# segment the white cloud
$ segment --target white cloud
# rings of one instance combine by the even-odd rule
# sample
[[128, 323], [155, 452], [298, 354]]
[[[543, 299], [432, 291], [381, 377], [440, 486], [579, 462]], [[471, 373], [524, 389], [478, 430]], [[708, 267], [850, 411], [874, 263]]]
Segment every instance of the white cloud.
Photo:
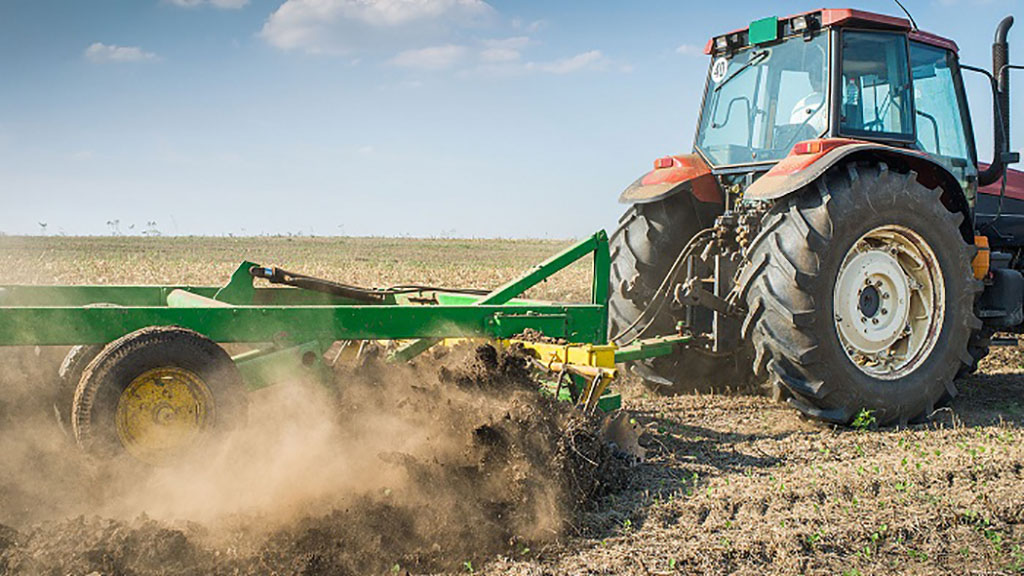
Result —
[[469, 51], [465, 46], [453, 45], [443, 45], [401, 52], [391, 60], [392, 64], [402, 67], [425, 70], [440, 70], [449, 69], [460, 63], [465, 58]]
[[345, 52], [360, 48], [367, 44], [421, 40], [432, 37], [436, 38], [453, 27], [471, 25], [489, 17], [494, 11], [484, 0], [286, 0], [265, 22], [260, 34], [269, 44], [284, 50], [302, 50], [313, 53], [328, 52]]
[[154, 53], [145, 51], [138, 47], [134, 46], [122, 46], [102, 44], [100, 41], [92, 44], [85, 50], [84, 55], [87, 59], [95, 63], [112, 62], [138, 62], [150, 60], [154, 60], [158, 57]]
[[523, 36], [509, 38], [485, 40], [483, 43], [484, 47], [480, 52], [479, 57], [482, 62], [489, 64], [498, 64], [519, 61], [522, 55], [520, 51], [530, 43], [530, 38]]
[[704, 56], [704, 47], [691, 44], [683, 44], [676, 48], [675, 52], [680, 55], [693, 56]]
[[192, 8], [208, 4], [217, 8], [224, 9], [240, 9], [249, 4], [249, 0], [165, 0], [168, 2], [179, 7]]
[[500, 40], [485, 40], [477, 53], [477, 65], [475, 72], [490, 75], [504, 76], [537, 73], [564, 75], [587, 70], [613, 70], [623, 73], [632, 72], [633, 68], [629, 63], [607, 58], [600, 50], [593, 50], [577, 54], [573, 56], [551, 60], [526, 60], [521, 49], [534, 42], [527, 37], [516, 37]]
[[[384, 60], [390, 65], [413, 70], [459, 70], [461, 74], [480, 73], [501, 75], [534, 73], [565, 74], [586, 70], [616, 69], [626, 72], [630, 66], [607, 59], [598, 49], [559, 59], [541, 60], [527, 58], [527, 48], [535, 43], [529, 35], [545, 26], [545, 21], [504, 21], [505, 26], [517, 31], [515, 36], [466, 42], [464, 29], [494, 23], [497, 12], [484, 0], [286, 0], [264, 22], [260, 35], [265, 42], [282, 50], [357, 57], [365, 53], [390, 56]], [[200, 0], [175, 0], [193, 3]]]
[[525, 22], [519, 18], [514, 18], [511, 22], [512, 27], [519, 30], [524, 30], [529, 33], [533, 33], [538, 31], [547, 26], [547, 22], [544, 20], [537, 20], [529, 22]]
[[499, 49], [508, 49], [521, 50], [530, 44], [530, 38], [527, 36], [516, 36], [514, 37], [496, 39], [488, 39], [483, 41], [483, 45], [488, 48]]
[[574, 56], [553, 61], [547, 62], [533, 62], [527, 63], [526, 68], [529, 70], [534, 70], [561, 75], [588, 69], [600, 69], [605, 67], [607, 62], [600, 50], [592, 50]]
[[502, 63], [518, 61], [521, 57], [521, 53], [517, 50], [493, 48], [488, 48], [480, 52], [480, 61], [487, 63]]

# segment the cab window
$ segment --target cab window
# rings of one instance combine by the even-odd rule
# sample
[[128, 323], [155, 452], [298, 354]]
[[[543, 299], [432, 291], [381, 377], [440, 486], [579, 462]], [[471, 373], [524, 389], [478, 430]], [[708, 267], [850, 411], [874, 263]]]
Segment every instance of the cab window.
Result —
[[911, 58], [917, 121], [917, 147], [932, 155], [961, 179], [966, 178], [965, 170], [974, 164], [971, 160], [964, 118], [954, 71], [956, 66], [955, 56], [947, 50], [911, 42]]
[[913, 140], [914, 132], [907, 41], [904, 35], [884, 32], [844, 31], [842, 35], [842, 86], [840, 90], [841, 106], [840, 130], [843, 135], [874, 139]]

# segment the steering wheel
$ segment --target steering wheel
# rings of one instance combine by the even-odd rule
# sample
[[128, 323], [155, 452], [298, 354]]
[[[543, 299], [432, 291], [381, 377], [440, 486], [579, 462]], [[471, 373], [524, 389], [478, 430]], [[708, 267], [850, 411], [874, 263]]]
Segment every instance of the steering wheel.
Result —
[[790, 150], [800, 136], [803, 129], [808, 126], [811, 120], [815, 118], [820, 111], [824, 108], [828, 100], [827, 98], [823, 97], [821, 102], [818, 106], [798, 127], [785, 146], [780, 149], [785, 150]]

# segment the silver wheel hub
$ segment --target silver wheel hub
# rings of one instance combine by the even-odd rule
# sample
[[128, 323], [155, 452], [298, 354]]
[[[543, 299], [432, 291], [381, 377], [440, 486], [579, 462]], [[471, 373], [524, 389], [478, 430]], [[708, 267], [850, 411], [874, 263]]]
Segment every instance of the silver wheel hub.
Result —
[[921, 236], [909, 229], [898, 226], [881, 226], [862, 236], [848, 252], [839, 270], [834, 295], [835, 324], [840, 341], [850, 359], [862, 372], [880, 379], [897, 379], [915, 370], [928, 356], [938, 338], [944, 315], [944, 283], [934, 253]]

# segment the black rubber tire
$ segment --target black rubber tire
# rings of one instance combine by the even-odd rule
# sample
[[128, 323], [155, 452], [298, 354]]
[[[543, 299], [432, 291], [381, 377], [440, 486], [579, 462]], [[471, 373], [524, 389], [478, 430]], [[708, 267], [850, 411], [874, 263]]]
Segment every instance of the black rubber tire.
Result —
[[[662, 281], [686, 244], [693, 236], [710, 224], [721, 209], [718, 205], [697, 202], [685, 192], [657, 202], [632, 205], [620, 219], [618, 227], [610, 239], [611, 261], [609, 315], [610, 336], [615, 337], [634, 322], [648, 306]], [[750, 381], [749, 362], [740, 367], [737, 354], [715, 355], [696, 349], [685, 349], [674, 355], [629, 363], [629, 368], [642, 379], [648, 390], [663, 394], [677, 394], [701, 390], [744, 387]], [[678, 318], [666, 304], [644, 336], [675, 334]], [[645, 322], [626, 333], [626, 341], [636, 335]]]
[[[58, 392], [54, 405], [54, 413], [59, 427], [67, 437], [73, 438], [72, 419], [74, 396], [83, 373], [88, 364], [103, 350], [104, 345], [78, 345], [71, 348], [62, 362], [58, 372]], [[96, 303], [86, 305], [85, 308], [110, 308], [119, 307], [119, 305], [111, 303]]]
[[85, 369], [76, 392], [73, 404], [72, 421], [75, 438], [80, 448], [88, 453], [104, 458], [117, 458], [128, 455], [117, 434], [115, 416], [120, 395], [136, 377], [151, 369], [163, 367], [180, 367], [191, 371], [202, 379], [210, 391], [213, 400], [214, 416], [210, 430], [213, 435], [220, 434], [244, 423], [247, 410], [247, 398], [240, 373], [228, 354], [215, 342], [193, 331], [178, 327], [150, 327], [129, 334], [107, 345]]
[[59, 378], [57, 395], [54, 402], [54, 412], [58, 425], [67, 437], [73, 437], [72, 424], [72, 413], [75, 394], [83, 373], [88, 364], [105, 348], [100, 345], [79, 345], [71, 348], [60, 365], [58, 373]]
[[981, 361], [987, 356], [990, 350], [991, 340], [996, 331], [991, 328], [985, 327], [972, 333], [968, 348], [969, 353], [973, 361], [970, 366], [964, 365], [957, 374], [957, 378], [965, 377], [974, 374], [977, 370]]
[[[862, 409], [872, 411], [879, 425], [903, 424], [929, 417], [939, 403], [956, 395], [954, 379], [961, 369], [976, 362], [967, 348], [973, 332], [982, 329], [973, 307], [982, 285], [973, 277], [971, 262], [976, 249], [965, 241], [958, 229], [964, 216], [949, 212], [942, 204], [939, 191], [922, 186], [913, 172], [907, 174], [891, 171], [884, 165], [839, 166], [803, 191], [776, 203], [752, 249], [749, 266], [741, 273], [739, 283], [749, 310], [742, 333], [754, 343], [755, 371], [767, 373], [793, 405], [812, 418], [848, 425]], [[861, 372], [845, 354], [834, 325], [833, 293], [838, 271], [847, 252], [863, 234], [881, 225], [900, 225], [915, 231], [932, 247], [945, 283], [945, 315], [940, 335], [929, 357], [913, 372], [896, 381], [881, 381]]]

